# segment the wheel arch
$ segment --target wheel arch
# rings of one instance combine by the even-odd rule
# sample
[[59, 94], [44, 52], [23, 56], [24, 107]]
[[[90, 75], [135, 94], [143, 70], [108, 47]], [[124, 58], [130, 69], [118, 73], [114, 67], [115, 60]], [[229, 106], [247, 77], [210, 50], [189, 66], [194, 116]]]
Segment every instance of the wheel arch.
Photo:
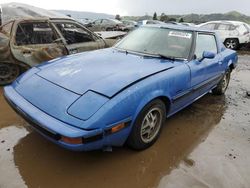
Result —
[[155, 91], [155, 92], [148, 94], [143, 98], [142, 99], [136, 110], [134, 118], [134, 121], [138, 115], [145, 106], [152, 101], [158, 99], [162, 101], [165, 105], [166, 109], [166, 114], [167, 116], [170, 110], [171, 106], [171, 103], [172, 105], [169, 95], [164, 94], [164, 92], [162, 91]]
[[224, 43], [228, 40], [233, 39], [237, 40], [239, 43], [239, 38], [235, 37], [227, 37], [229, 38], [225, 38]]

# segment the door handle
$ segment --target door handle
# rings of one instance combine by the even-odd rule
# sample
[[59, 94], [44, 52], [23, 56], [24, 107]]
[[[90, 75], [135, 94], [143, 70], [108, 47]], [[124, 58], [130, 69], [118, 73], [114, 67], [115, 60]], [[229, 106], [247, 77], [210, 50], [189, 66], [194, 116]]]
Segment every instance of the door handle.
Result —
[[219, 61], [218, 64], [221, 65], [222, 65], [222, 61]]

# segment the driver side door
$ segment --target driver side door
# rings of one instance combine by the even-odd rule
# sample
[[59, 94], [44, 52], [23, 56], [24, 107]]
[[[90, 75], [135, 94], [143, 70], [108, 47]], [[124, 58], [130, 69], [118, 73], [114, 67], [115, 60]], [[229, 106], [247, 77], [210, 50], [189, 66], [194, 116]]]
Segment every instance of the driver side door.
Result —
[[[191, 86], [194, 90], [198, 90], [205, 86], [205, 85], [209, 84], [209, 81], [215, 78], [221, 74], [221, 67], [220, 69], [221, 63], [221, 56], [218, 52], [216, 38], [213, 34], [205, 33], [197, 33], [195, 49], [194, 56], [196, 57], [189, 64], [190, 69], [191, 73]], [[211, 52], [215, 54], [215, 57], [211, 59], [203, 58], [203, 53], [204, 51]]]

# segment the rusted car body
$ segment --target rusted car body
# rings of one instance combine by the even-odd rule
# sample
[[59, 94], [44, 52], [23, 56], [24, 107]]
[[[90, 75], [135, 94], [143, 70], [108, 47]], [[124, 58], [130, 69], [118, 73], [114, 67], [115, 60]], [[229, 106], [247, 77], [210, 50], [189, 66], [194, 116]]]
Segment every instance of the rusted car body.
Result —
[[[2, 25], [0, 28], [0, 85], [10, 84], [20, 73], [42, 62], [66, 55], [87, 51], [109, 47], [113, 45], [116, 41], [115, 36], [109, 37], [113, 39], [104, 39], [86, 28], [80, 23], [68, 17], [61, 15], [52, 15], [52, 13], [47, 14], [45, 10], [34, 7], [30, 8], [30, 12], [25, 9], [20, 5], [12, 4], [4, 8], [2, 6]], [[12, 16], [4, 16], [5, 11]], [[22, 18], [17, 18], [19, 13]], [[32, 14], [30, 16], [26, 15], [26, 13]], [[45, 12], [40, 13], [41, 11]]]

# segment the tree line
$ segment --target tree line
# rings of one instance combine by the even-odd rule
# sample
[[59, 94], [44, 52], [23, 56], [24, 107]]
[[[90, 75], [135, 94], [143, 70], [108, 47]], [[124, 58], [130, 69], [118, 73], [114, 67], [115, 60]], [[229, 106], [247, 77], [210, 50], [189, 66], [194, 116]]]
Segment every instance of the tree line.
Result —
[[[184, 22], [184, 19], [182, 18], [178, 19], [167, 16], [165, 13], [163, 13], [159, 16], [158, 17], [156, 11], [153, 15], [153, 20], [158, 20], [164, 22]], [[149, 19], [151, 18], [152, 20], [152, 17], [148, 15], [143, 16], [140, 17], [139, 16], [140, 20], [146, 19], [144, 20]], [[115, 17], [115, 19], [120, 20], [122, 20], [122, 18], [118, 13]]]

